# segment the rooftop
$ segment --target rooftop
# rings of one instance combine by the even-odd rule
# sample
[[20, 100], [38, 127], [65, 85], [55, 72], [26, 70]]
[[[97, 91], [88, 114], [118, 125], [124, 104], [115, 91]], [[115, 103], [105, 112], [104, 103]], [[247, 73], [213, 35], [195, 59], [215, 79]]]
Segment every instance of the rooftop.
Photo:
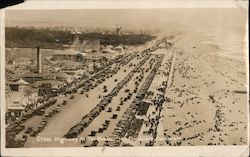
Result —
[[21, 78], [22, 79], [17, 80], [19, 81], [13, 82], [8, 83], [8, 84], [13, 85], [28, 85], [29, 83], [25, 81]]
[[73, 50], [69, 49], [67, 50], [57, 50], [52, 54], [55, 55], [79, 55], [86, 56], [87, 54], [83, 52]]
[[29, 77], [34, 77], [32, 78], [39, 77], [45, 77], [49, 75], [49, 73], [41, 72], [43, 73], [41, 73], [27, 72], [23, 74], [25, 75], [21, 76], [24, 78]]

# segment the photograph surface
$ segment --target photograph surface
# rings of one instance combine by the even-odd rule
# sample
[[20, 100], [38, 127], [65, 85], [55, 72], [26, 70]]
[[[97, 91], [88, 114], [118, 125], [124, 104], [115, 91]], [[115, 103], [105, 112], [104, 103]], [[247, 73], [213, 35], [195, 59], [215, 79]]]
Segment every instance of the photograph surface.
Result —
[[167, 146], [239, 146], [248, 144], [247, 55], [246, 29], [247, 13], [240, 8], [168, 8], [164, 9], [44, 9], [6, 10], [5, 15], [5, 105], [5, 141], [6, 148], [109, 147], [127, 147], [140, 146], [144, 147]]

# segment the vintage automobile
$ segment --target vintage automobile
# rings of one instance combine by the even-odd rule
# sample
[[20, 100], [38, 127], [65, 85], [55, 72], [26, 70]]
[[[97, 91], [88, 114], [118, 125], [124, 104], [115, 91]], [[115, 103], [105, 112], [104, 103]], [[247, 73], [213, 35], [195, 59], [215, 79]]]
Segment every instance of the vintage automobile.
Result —
[[79, 134], [79, 130], [75, 129], [71, 129], [64, 137], [69, 138], [74, 138], [78, 136]]
[[105, 120], [105, 124], [110, 124], [110, 120]]
[[95, 136], [96, 135], [96, 131], [91, 131], [90, 135], [88, 136]]
[[26, 131], [25, 132], [26, 134], [30, 134], [33, 130], [33, 127], [28, 127]]
[[108, 128], [108, 124], [101, 124], [103, 125], [103, 129], [106, 130]]
[[112, 112], [112, 108], [110, 106], [107, 111], [108, 112]]
[[74, 99], [75, 95], [71, 95], [70, 98], [70, 99]]
[[67, 101], [65, 99], [62, 104], [62, 105], [66, 105], [67, 103]]
[[116, 110], [116, 111], [120, 111], [121, 108], [118, 106]]
[[105, 130], [103, 128], [99, 128], [98, 132], [101, 133]]
[[56, 112], [60, 112], [61, 108], [62, 107], [57, 106], [55, 109]]
[[40, 108], [42, 109], [36, 110], [35, 109], [34, 114], [37, 115], [43, 115], [45, 113], [45, 109], [44, 108]]
[[30, 135], [30, 136], [35, 137], [39, 132], [38, 128], [37, 130], [36, 128]]
[[118, 115], [117, 114], [113, 114], [112, 119], [116, 119]]

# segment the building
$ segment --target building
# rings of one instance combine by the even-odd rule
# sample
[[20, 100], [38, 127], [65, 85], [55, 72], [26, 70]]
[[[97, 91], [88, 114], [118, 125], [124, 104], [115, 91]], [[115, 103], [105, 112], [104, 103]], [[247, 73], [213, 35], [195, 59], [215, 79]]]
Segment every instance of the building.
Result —
[[59, 50], [54, 53], [53, 54], [53, 60], [58, 61], [62, 61], [64, 60], [76, 62], [83, 62], [85, 59], [86, 53], [80, 52], [81, 51], [69, 50]]
[[100, 52], [100, 39], [96, 40], [87, 40], [83, 41], [81, 49], [81, 51], [87, 53]]
[[122, 45], [119, 45], [115, 47], [114, 50], [121, 53], [122, 51], [123, 53], [123, 49]]
[[61, 81], [53, 80], [45, 80], [43, 81], [39, 81], [35, 83], [35, 86], [39, 87], [38, 88], [38, 96], [46, 96], [44, 97], [48, 96], [49, 97], [54, 95], [55, 93], [56, 95], [56, 91], [59, 90], [62, 85], [63, 85], [65, 84]]
[[15, 82], [11, 82], [7, 84], [9, 85], [11, 91], [14, 91], [21, 92], [25, 86], [29, 84], [29, 83], [25, 81], [22, 79], [19, 80]]
[[[47, 71], [45, 72], [42, 71], [42, 67], [41, 56], [40, 50], [41, 49], [37, 48], [37, 71], [35, 72], [28, 72], [24, 73], [22, 77], [23, 81], [20, 82], [22, 83], [24, 81], [31, 83], [34, 83], [38, 81], [51, 80], [68, 81], [70, 81], [70, 76], [66, 74], [61, 72], [57, 72], [53, 73]], [[69, 54], [70, 58], [73, 58], [74, 56], [74, 54], [79, 54], [77, 53]], [[59, 55], [57, 55], [61, 57], [62, 56], [67, 57], [68, 55]]]
[[51, 73], [43, 73], [45, 72], [39, 73], [31, 72], [27, 72], [23, 74], [22, 79], [30, 83], [33, 83], [37, 81], [48, 80], [53, 80], [55, 79], [54, 75], [51, 75]]
[[[12, 90], [6, 91], [5, 97], [6, 95], [6, 123], [8, 124], [15, 120], [16, 118], [21, 116], [24, 112], [26, 107], [31, 104], [37, 101], [38, 97], [36, 89], [33, 88], [26, 85], [20, 85], [19, 87], [19, 91], [16, 91], [17, 88], [16, 87], [11, 89]], [[20, 86], [22, 86], [21, 90], [20, 91]]]
[[38, 73], [28, 72], [23, 75], [22, 79], [30, 83], [33, 83], [39, 81], [48, 80], [52, 80], [65, 81], [70, 82], [71, 78], [71, 76], [66, 74], [66, 73], [61, 72], [49, 73], [44, 73], [46, 72]]
[[101, 52], [104, 53], [112, 53], [110, 54], [115, 53], [117, 52], [115, 50], [114, 52], [114, 47], [111, 45], [106, 45], [102, 50]]
[[59, 81], [63, 81], [70, 82], [72, 81], [71, 76], [65, 73], [62, 72], [58, 72], [54, 74], [55, 78], [55, 80]]

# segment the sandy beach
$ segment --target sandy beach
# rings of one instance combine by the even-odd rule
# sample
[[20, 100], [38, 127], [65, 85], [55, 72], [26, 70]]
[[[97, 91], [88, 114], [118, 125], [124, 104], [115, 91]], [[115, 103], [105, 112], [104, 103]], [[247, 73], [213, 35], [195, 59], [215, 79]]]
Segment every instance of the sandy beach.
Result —
[[158, 136], [164, 135], [167, 138], [165, 142], [160, 141], [155, 145], [166, 145], [181, 145], [185, 146], [198, 145], [243, 145], [247, 144], [247, 85], [246, 66], [244, 60], [236, 60], [229, 56], [225, 57], [218, 52], [218, 47], [212, 46], [203, 41], [207, 39], [197, 35], [186, 37], [177, 42], [174, 49], [176, 57], [171, 85], [166, 92], [166, 96], [170, 99], [170, 102], [163, 104], [164, 108], [160, 122], [161, 129], [158, 129]]

